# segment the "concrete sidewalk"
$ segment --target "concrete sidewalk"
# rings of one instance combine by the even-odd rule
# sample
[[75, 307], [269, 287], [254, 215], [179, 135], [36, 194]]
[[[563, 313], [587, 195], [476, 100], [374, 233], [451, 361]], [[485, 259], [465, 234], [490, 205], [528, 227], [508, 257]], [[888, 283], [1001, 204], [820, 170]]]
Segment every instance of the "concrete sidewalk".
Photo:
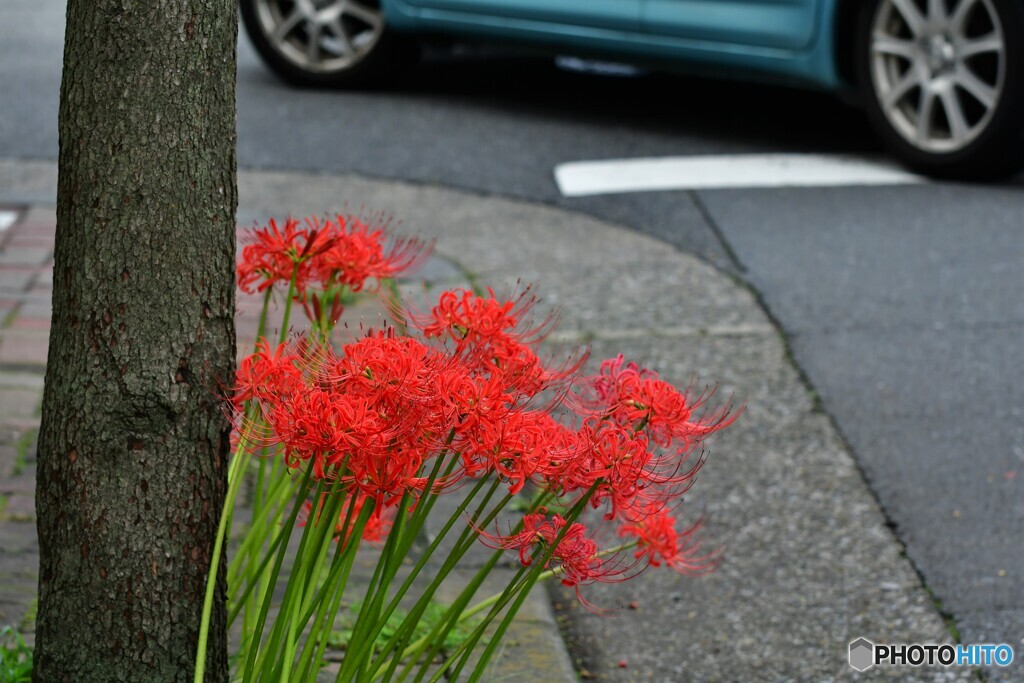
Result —
[[[860, 637], [879, 643], [951, 642], [951, 633], [892, 535], [845, 447], [787, 357], [785, 345], [751, 293], [718, 271], [655, 240], [586, 217], [551, 208], [427, 187], [346, 177], [243, 172], [240, 177], [240, 225], [274, 216], [315, 214], [362, 207], [389, 212], [402, 221], [397, 230], [437, 239], [437, 256], [421, 277], [434, 281], [471, 279], [498, 288], [520, 281], [535, 284], [545, 304], [561, 309], [561, 324], [552, 344], [590, 344], [595, 362], [620, 352], [652, 367], [676, 385], [720, 383], [720, 396], [734, 395], [747, 405], [744, 416], [710, 444], [710, 459], [688, 500], [691, 512], [706, 515], [706, 536], [725, 550], [725, 564], [713, 575], [693, 580], [655, 569], [629, 583], [590, 587], [586, 597], [614, 614], [600, 617], [577, 608], [572, 595], [552, 590], [565, 640], [558, 634], [542, 592], [536, 595], [520, 645], [506, 653], [509, 663], [532, 658], [529, 669], [505, 669], [506, 680], [573, 681], [570, 656], [583, 677], [610, 681], [971, 680], [971, 670], [875, 667], [860, 675], [847, 665], [848, 643]], [[6, 209], [16, 213], [17, 221], [0, 232], [0, 490], [5, 505], [0, 520], [0, 624], [20, 622], [35, 590], [32, 433], [37, 424], [48, 327], [56, 176], [54, 164], [0, 161], [0, 222]], [[993, 672], [992, 681], [1019, 670]]]

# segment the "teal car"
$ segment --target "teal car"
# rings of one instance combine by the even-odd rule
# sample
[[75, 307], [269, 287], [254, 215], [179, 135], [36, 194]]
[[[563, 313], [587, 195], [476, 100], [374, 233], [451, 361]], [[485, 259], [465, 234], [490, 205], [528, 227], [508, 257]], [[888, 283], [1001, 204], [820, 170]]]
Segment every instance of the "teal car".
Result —
[[782, 83], [855, 96], [887, 147], [910, 168], [932, 175], [972, 178], [1004, 176], [1024, 166], [1024, 0], [239, 0], [247, 33], [266, 64], [286, 81], [303, 86], [379, 87], [416, 57], [418, 41], [431, 38], [523, 44], [556, 54], [630, 62], [649, 68]]

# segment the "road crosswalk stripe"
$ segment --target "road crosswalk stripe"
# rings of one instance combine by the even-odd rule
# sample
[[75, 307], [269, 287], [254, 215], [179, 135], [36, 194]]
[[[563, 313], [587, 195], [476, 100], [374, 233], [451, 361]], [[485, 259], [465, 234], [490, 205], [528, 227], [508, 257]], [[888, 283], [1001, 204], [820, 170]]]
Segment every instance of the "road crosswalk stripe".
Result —
[[4, 231], [12, 225], [16, 220], [18, 215], [16, 212], [0, 210], [0, 232]]
[[649, 191], [738, 188], [807, 187], [910, 184], [926, 182], [925, 178], [903, 170], [891, 163], [849, 156], [804, 154], [750, 154], [746, 155], [720, 155], [567, 162], [556, 166], [554, 174], [560, 191], [566, 197]]

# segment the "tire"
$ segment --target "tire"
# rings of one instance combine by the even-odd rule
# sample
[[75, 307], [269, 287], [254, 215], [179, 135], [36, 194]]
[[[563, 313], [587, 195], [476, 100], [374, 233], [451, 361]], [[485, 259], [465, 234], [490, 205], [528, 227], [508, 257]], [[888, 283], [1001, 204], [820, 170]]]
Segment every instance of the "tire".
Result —
[[285, 81], [294, 85], [357, 88], [377, 87], [389, 83], [416, 58], [416, 45], [406, 38], [386, 28], [379, 0], [240, 0], [240, 11], [245, 29], [257, 51], [268, 66]]
[[888, 148], [911, 169], [928, 175], [966, 180], [1005, 177], [1024, 167], [1024, 4], [1018, 0], [868, 0], [863, 6], [856, 26], [855, 61], [858, 84], [867, 115]]

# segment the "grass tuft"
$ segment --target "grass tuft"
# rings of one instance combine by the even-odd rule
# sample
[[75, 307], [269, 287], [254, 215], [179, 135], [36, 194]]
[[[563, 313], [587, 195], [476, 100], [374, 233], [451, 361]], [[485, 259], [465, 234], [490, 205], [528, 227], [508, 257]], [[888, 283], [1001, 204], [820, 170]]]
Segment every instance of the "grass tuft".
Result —
[[33, 651], [25, 642], [21, 634], [10, 626], [0, 629], [0, 683], [28, 683], [32, 680], [33, 660]]

